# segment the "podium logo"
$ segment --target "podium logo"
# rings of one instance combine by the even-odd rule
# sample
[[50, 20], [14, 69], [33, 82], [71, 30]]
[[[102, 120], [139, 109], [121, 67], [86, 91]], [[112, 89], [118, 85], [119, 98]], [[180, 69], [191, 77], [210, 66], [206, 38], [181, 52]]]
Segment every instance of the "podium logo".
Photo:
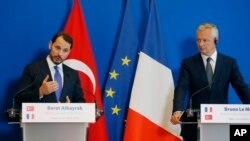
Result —
[[26, 119], [34, 119], [34, 114], [33, 113], [31, 114], [26, 114]]
[[34, 106], [27, 106], [26, 109], [28, 111], [34, 111]]
[[249, 141], [250, 133], [250, 125], [230, 125], [230, 141]]
[[205, 120], [212, 120], [213, 118], [213, 116], [211, 115], [205, 115]]
[[205, 112], [213, 112], [213, 107], [205, 107]]

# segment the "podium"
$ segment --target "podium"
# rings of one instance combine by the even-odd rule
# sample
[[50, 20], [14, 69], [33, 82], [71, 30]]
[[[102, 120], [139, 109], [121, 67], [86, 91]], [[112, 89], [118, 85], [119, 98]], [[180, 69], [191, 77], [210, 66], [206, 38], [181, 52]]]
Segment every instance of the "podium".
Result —
[[200, 132], [200, 140], [203, 141], [229, 141], [230, 139], [230, 125], [249, 125], [250, 123], [250, 105], [236, 104], [201, 104], [201, 110], [200, 108], [201, 113]]
[[95, 122], [95, 103], [23, 103], [22, 108], [22, 113], [21, 126], [23, 129], [23, 141], [82, 141], [86, 140], [86, 138], [88, 123], [92, 123]]

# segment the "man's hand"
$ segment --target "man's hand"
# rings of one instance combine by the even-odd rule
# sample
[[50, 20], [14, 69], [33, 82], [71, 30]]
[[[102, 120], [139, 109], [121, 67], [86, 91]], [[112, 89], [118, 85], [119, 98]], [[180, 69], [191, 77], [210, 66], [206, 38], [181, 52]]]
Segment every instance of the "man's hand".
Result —
[[45, 79], [44, 79], [42, 84], [39, 89], [39, 96], [42, 97], [42, 96], [51, 94], [51, 93], [56, 91], [58, 88], [58, 83], [55, 81], [48, 81], [49, 77], [49, 75], [46, 75]]
[[177, 125], [175, 124], [180, 124], [181, 120], [180, 122], [180, 119], [183, 113], [182, 111], [178, 111], [174, 112], [172, 116], [170, 121], [171, 121], [172, 124]]
[[70, 103], [70, 100], [68, 96], [66, 96], [66, 103]]

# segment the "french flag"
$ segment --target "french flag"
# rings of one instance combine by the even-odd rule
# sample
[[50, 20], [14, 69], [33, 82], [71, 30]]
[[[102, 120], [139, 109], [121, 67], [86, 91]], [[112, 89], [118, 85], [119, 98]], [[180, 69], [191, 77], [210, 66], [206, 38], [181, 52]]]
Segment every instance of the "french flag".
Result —
[[166, 58], [163, 47], [162, 42], [159, 25], [159, 22], [155, 0], [151, 0], [150, 9], [150, 13], [146, 33], [143, 44], [143, 48], [140, 54], [138, 62], [132, 90], [131, 95], [124, 137], [124, 141], [160, 141], [164, 140], [169, 141], [179, 141], [183, 139], [179, 136], [180, 130], [180, 125], [171, 125], [170, 119], [172, 112], [173, 98], [174, 90], [174, 86], [172, 74], [171, 70], [167, 67]]
[[213, 110], [213, 108], [211, 107], [205, 107], [205, 112], [212, 112]]

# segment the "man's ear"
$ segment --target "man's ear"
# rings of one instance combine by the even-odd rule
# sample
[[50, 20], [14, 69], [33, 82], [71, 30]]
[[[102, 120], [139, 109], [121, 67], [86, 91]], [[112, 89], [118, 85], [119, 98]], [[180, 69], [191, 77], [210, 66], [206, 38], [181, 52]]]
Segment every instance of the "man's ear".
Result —
[[217, 37], [216, 39], [215, 37], [214, 40], [215, 45], [217, 45], [218, 41]]
[[49, 48], [50, 50], [52, 46], [52, 41], [50, 41], [48, 46]]

